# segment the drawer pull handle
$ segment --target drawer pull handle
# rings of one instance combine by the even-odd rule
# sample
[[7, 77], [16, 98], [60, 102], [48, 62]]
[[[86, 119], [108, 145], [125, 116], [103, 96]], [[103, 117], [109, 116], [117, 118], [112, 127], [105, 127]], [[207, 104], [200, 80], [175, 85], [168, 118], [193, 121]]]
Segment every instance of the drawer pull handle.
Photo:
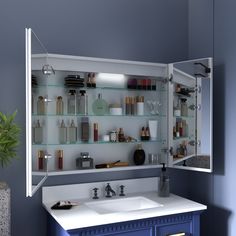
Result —
[[187, 236], [187, 234], [185, 233], [178, 233], [174, 234], [169, 234], [166, 236]]

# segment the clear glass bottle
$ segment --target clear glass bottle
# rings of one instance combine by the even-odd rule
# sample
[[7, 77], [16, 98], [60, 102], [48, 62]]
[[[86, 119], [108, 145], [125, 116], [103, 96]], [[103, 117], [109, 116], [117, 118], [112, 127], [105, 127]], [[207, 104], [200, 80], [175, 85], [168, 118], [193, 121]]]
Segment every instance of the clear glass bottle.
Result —
[[37, 114], [40, 115], [44, 115], [45, 113], [45, 104], [44, 97], [43, 96], [39, 96], [38, 98], [37, 105]]
[[75, 125], [74, 120], [72, 120], [71, 123], [70, 127], [68, 128], [69, 134], [69, 143], [76, 143], [77, 139], [77, 127]]
[[69, 90], [68, 99], [68, 104], [67, 106], [68, 114], [76, 114], [76, 90]]
[[38, 119], [36, 125], [34, 128], [34, 143], [37, 144], [42, 144], [43, 142], [43, 129], [40, 124], [40, 122]]
[[87, 115], [88, 113], [88, 95], [87, 95], [85, 90], [80, 90], [80, 94], [78, 98], [77, 106], [77, 110], [78, 114]]
[[98, 95], [98, 98], [93, 102], [92, 107], [93, 113], [96, 115], [103, 115], [108, 113], [108, 106], [107, 102], [103, 99], [102, 100], [102, 95], [100, 92]]
[[89, 140], [89, 118], [87, 117], [82, 117], [81, 122], [81, 141], [84, 142], [88, 142]]
[[181, 116], [186, 116], [187, 118], [188, 114], [188, 110], [187, 99], [183, 98], [181, 98]]
[[170, 193], [170, 188], [169, 184], [170, 186], [169, 180], [170, 180], [166, 170], [165, 164], [163, 163], [162, 162], [163, 166], [161, 170], [161, 174], [159, 180], [158, 191], [158, 195], [161, 197], [169, 197]]
[[181, 109], [179, 101], [179, 99], [178, 99], [176, 107], [174, 107], [174, 116], [177, 117], [181, 116]]
[[67, 141], [67, 129], [65, 125], [64, 120], [62, 120], [59, 128], [59, 143], [61, 144], [65, 144]]
[[59, 115], [63, 115], [64, 113], [64, 107], [63, 100], [62, 96], [58, 96], [57, 98], [56, 107], [56, 114]]

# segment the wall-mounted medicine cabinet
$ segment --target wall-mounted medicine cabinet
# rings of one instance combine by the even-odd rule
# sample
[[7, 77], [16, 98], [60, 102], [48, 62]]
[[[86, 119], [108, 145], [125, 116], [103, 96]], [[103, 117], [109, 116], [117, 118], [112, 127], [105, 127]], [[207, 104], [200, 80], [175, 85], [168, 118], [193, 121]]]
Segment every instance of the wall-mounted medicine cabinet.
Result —
[[[212, 59], [208, 58], [170, 64], [149, 63], [143, 62], [105, 59], [53, 54], [49, 54], [35, 33], [30, 29], [26, 29], [26, 130], [27, 196], [32, 196], [43, 183], [48, 176], [132, 170], [152, 168], [159, 168], [163, 162], [169, 167], [211, 172], [212, 168]], [[145, 161], [136, 164], [133, 159], [133, 153], [140, 144], [146, 155]]]

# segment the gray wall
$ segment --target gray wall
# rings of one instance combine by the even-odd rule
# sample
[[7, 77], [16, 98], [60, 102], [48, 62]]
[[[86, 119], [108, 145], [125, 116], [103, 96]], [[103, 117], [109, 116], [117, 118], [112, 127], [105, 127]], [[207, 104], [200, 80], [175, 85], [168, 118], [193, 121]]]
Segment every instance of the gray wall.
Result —
[[[200, 201], [208, 205], [208, 211], [203, 214], [202, 223], [202, 235], [236, 236], [236, 219], [235, 215], [236, 209], [236, 192], [234, 184], [236, 175], [235, 168], [236, 164], [235, 153], [235, 142], [236, 138], [235, 133], [236, 128], [235, 121], [236, 117], [235, 108], [236, 92], [235, 94], [236, 82], [235, 78], [236, 70], [235, 64], [236, 58], [236, 49], [235, 45], [236, 39], [236, 30], [234, 26], [236, 19], [235, 10], [236, 6], [236, 2], [232, 0], [227, 0], [223, 1], [219, 0], [201, 0], [197, 1], [191, 0], [189, 5], [190, 23], [190, 32], [189, 50], [191, 58], [205, 56], [205, 51], [214, 56], [214, 174], [208, 174], [190, 173], [189, 180], [190, 197], [194, 200]], [[202, 15], [196, 13], [196, 9], [202, 9]], [[214, 22], [211, 21], [214, 17]]]
[[[54, 0], [49, 1], [45, 0], [38, 1], [24, 0], [2, 0], [0, 4], [0, 67], [1, 71], [0, 106], [0, 111], [10, 113], [18, 108], [17, 122], [22, 126], [21, 143], [18, 154], [21, 159], [14, 161], [7, 169], [0, 169], [0, 180], [6, 180], [12, 189], [12, 235], [37, 236], [46, 235], [46, 214], [41, 205], [41, 194], [40, 190], [33, 198], [25, 198], [25, 94], [25, 54], [24, 27], [32, 27], [50, 52], [71, 54], [85, 56], [112, 58], [144, 61], [163, 62], [169, 62], [187, 59], [188, 53], [188, 0], [175, 1], [171, 0], [122, 0], [118, 1], [112, 0], [101, 0], [97, 1], [87, 0], [74, 0], [70, 1]], [[82, 175], [74, 177], [73, 182], [95, 181], [108, 179], [141, 177], [146, 176], [154, 176], [158, 174], [154, 169], [152, 172], [144, 171], [117, 173], [89, 175]], [[183, 183], [179, 185], [173, 182], [173, 190], [179, 193], [188, 192], [184, 180], [188, 174], [176, 171], [173, 175], [174, 179]], [[67, 181], [63, 178], [52, 178], [46, 183], [53, 184]]]

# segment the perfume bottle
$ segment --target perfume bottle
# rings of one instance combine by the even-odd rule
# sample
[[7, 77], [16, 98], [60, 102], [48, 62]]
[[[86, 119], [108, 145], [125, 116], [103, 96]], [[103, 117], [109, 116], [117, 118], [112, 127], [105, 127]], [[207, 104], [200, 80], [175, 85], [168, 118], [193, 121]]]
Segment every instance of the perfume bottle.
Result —
[[87, 95], [85, 90], [80, 90], [80, 93], [77, 104], [78, 105], [77, 110], [79, 114], [86, 115], [88, 114], [88, 95]]
[[81, 141], [84, 142], [88, 142], [89, 140], [89, 118], [87, 117], [82, 117], [81, 124]]
[[108, 106], [107, 102], [103, 99], [102, 98], [102, 94], [100, 93], [99, 92], [98, 97], [93, 103], [92, 108], [94, 114], [97, 115], [103, 115], [108, 113]]
[[90, 157], [88, 152], [81, 152], [81, 156], [80, 157], [76, 159], [76, 165], [78, 169], [92, 169], [93, 167], [93, 159]]
[[40, 122], [38, 119], [36, 125], [34, 128], [34, 143], [37, 144], [42, 144], [43, 142], [43, 129], [40, 124]]
[[59, 128], [59, 143], [61, 144], [65, 144], [67, 141], [67, 129], [65, 125], [64, 120], [62, 120]]
[[58, 96], [57, 98], [56, 107], [56, 114], [59, 115], [63, 115], [64, 111], [64, 107], [63, 100], [62, 96]]
[[73, 121], [72, 119], [70, 127], [68, 128], [69, 134], [69, 142], [72, 143], [76, 143], [77, 139], [77, 128], [74, 123], [74, 119]]
[[76, 114], [76, 90], [69, 90], [68, 101], [68, 105], [67, 110], [68, 108], [68, 114]]

